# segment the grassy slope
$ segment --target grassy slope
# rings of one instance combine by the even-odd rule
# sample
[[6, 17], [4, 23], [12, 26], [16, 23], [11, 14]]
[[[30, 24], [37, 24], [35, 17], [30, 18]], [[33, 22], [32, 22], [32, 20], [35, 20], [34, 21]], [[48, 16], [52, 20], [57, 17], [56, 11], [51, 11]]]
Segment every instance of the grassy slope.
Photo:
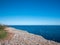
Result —
[[7, 32], [3, 29], [6, 27], [0, 25], [0, 39], [2, 39], [6, 37], [7, 36]]
[[6, 37], [7, 36], [7, 32], [3, 30], [0, 30], [0, 39], [2, 39]]

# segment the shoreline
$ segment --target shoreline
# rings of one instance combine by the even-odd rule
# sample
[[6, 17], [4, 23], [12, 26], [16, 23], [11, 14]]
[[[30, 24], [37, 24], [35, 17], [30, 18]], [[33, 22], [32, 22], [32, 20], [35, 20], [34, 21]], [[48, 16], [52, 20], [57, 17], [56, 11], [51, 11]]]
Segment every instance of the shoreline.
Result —
[[[5, 41], [3, 41], [3, 43], [8, 45], [8, 44], [12, 44], [15, 45], [16, 44], [17, 45], [18, 44], [18, 45], [26, 45], [27, 44], [27, 45], [30, 45], [31, 44], [31, 45], [38, 45], [39, 44], [39, 45], [60, 45], [60, 43], [54, 41], [48, 40], [44, 38], [42, 36], [36, 35], [35, 34], [32, 34], [26, 31], [22, 31], [23, 30], [16, 29], [11, 27], [7, 27], [5, 30], [7, 30], [10, 33], [14, 34], [11, 38], [10, 40], [5, 40]], [[18, 43], [16, 44], [16, 42]], [[11, 43], [11, 42], [13, 42]], [[7, 43], [8, 42], [8, 43]], [[2, 43], [1, 44], [2, 44]], [[22, 44], [21, 44], [22, 43]]]

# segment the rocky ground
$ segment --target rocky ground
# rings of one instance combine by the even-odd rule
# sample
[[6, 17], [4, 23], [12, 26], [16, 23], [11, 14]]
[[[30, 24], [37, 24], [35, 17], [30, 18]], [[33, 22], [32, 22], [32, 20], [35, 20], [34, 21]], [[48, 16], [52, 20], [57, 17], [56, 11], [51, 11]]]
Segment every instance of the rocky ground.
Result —
[[60, 43], [59, 43], [52, 41], [44, 39], [42, 36], [35, 35], [27, 32], [25, 31], [19, 30], [12, 28], [8, 28], [4, 29], [7, 30], [8, 34], [9, 32], [8, 38], [4, 39], [5, 40], [0, 40], [0, 45], [60, 45]]

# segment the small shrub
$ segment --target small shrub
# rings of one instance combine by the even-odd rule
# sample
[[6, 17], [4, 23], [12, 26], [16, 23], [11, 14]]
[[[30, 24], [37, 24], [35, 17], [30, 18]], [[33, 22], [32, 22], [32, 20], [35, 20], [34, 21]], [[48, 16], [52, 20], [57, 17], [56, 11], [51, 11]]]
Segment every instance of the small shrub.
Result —
[[5, 25], [1, 25], [0, 23], [0, 30], [3, 30], [7, 27]]

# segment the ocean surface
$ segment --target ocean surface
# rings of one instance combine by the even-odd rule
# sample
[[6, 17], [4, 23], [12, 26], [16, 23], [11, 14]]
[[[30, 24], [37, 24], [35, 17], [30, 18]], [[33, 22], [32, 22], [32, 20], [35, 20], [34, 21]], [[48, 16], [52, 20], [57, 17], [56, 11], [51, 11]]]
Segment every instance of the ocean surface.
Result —
[[45, 39], [52, 40], [58, 42], [60, 42], [60, 25], [8, 25], [11, 27], [15, 27], [13, 28], [20, 29], [26, 31], [28, 31], [30, 33], [43, 36]]

